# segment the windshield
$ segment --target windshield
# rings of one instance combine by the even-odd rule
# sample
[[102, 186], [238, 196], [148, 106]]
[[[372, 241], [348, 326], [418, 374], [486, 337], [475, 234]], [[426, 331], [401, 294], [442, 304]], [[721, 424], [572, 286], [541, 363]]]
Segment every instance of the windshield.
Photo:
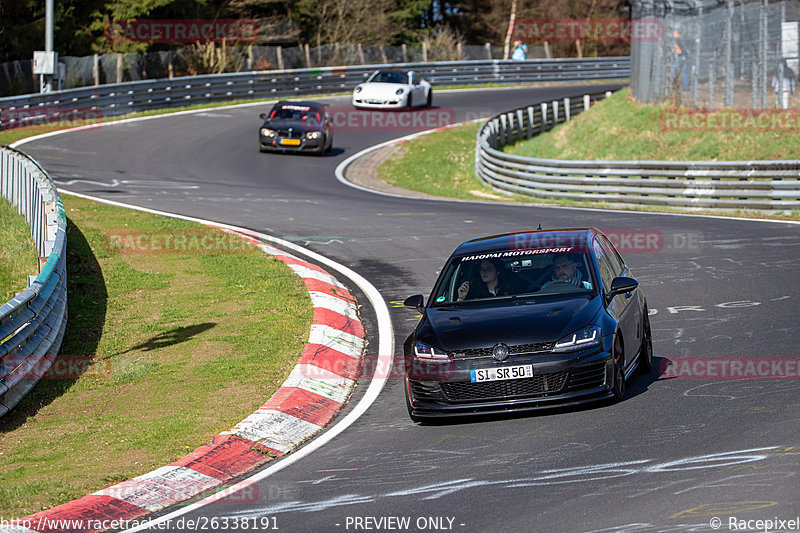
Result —
[[291, 120], [315, 122], [319, 123], [322, 119], [320, 111], [309, 106], [293, 105], [284, 105], [280, 106], [275, 106], [270, 114], [269, 119], [286, 119]]
[[433, 300], [433, 306], [449, 305], [504, 298], [531, 298], [553, 295], [584, 295], [593, 293], [596, 285], [592, 276], [589, 258], [584, 252], [574, 252], [572, 248], [553, 248], [547, 249], [498, 251], [454, 258], [443, 275]]
[[408, 84], [408, 79], [406, 72], [391, 71], [376, 71], [366, 82], [392, 83], [397, 84]]

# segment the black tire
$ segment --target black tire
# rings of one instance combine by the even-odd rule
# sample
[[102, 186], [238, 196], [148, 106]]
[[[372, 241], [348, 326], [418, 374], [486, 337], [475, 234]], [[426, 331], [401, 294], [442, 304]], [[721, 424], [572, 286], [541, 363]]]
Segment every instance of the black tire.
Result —
[[432, 89], [429, 89], [427, 97], [426, 106], [428, 108], [430, 108], [432, 105]]
[[614, 369], [612, 389], [612, 401], [619, 402], [624, 398], [626, 389], [625, 383], [624, 366], [624, 347], [618, 333], [618, 335], [614, 345]]
[[639, 361], [639, 371], [643, 374], [648, 374], [651, 372], [653, 365], [653, 359], [652, 338], [648, 312], [647, 308], [645, 311], [642, 341], [642, 343], [640, 350]]
[[412, 94], [409, 92], [407, 99], [406, 106], [409, 109], [413, 107], [413, 101]]

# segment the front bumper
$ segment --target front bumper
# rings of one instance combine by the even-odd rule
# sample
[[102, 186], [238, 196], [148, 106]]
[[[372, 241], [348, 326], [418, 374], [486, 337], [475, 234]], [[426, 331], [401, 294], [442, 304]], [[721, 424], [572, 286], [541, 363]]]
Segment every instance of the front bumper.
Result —
[[354, 96], [352, 99], [352, 106], [359, 108], [365, 108], [386, 109], [401, 108], [405, 106], [407, 96], [404, 94], [398, 96], [385, 99], [381, 98], [369, 98], [361, 96]]
[[[421, 418], [521, 411], [575, 405], [612, 397], [613, 359], [610, 353], [597, 348], [589, 353], [569, 354], [544, 354], [510, 358], [500, 364], [490, 358], [456, 361], [440, 364], [438, 369], [432, 364], [420, 364], [419, 360], [406, 358], [406, 387], [412, 416]], [[490, 367], [513, 366], [531, 363], [534, 377], [517, 379], [473, 383], [470, 379], [470, 371]]]
[[[266, 150], [286, 152], [311, 151], [321, 151], [325, 140], [324, 136], [316, 139], [309, 139], [305, 137], [297, 139], [283, 139], [276, 136], [270, 137], [259, 134], [259, 144], [261, 149]], [[285, 144], [287, 141], [299, 141], [299, 144]]]

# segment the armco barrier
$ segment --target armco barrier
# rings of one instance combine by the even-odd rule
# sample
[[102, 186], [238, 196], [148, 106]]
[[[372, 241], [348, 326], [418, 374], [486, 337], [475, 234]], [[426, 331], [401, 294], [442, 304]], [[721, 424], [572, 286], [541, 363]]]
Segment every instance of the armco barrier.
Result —
[[39, 273], [28, 288], [0, 307], [0, 416], [4, 415], [20, 401], [49, 369], [59, 350], [67, 322], [66, 263], [66, 218], [62, 203], [54, 184], [43, 168], [25, 154], [0, 145], [0, 194], [16, 206], [19, 213], [25, 216], [41, 261], [46, 260]]
[[65, 120], [70, 121], [83, 117], [113, 116], [138, 111], [244, 99], [298, 98], [305, 95], [349, 92], [378, 68], [405, 68], [415, 70], [435, 85], [460, 85], [494, 83], [502, 84], [559, 82], [563, 83], [592, 80], [621, 80], [630, 77], [630, 59], [626, 57], [513, 61], [495, 60], [329, 67], [276, 71], [262, 71], [164, 79], [94, 86], [47, 93], [0, 98], [0, 130], [35, 123]]
[[589, 93], [582, 98], [538, 103], [496, 115], [483, 124], [478, 133], [476, 144], [475, 171], [478, 178], [497, 192], [508, 194], [516, 193], [544, 199], [557, 198], [603, 202], [614, 205], [637, 206], [652, 205], [713, 210], [753, 209], [766, 210], [777, 209], [784, 210], [800, 208], [800, 160], [770, 161], [621, 161], [559, 160], [523, 157], [504, 153], [500, 147], [516, 140], [526, 139], [548, 130], [590, 107], [592, 102], [605, 97], [605, 93]]

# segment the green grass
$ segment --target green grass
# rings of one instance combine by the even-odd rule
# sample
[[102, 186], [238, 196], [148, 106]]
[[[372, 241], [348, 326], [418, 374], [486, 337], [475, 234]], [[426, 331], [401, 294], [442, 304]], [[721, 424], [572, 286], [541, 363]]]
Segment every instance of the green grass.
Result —
[[593, 106], [590, 112], [578, 115], [572, 120], [543, 135], [504, 147], [504, 152], [529, 157], [583, 160], [695, 160], [699, 161], [796, 159], [800, 150], [800, 137], [795, 131], [784, 129], [760, 131], [742, 131], [743, 128], [729, 128], [718, 131], [697, 131], [690, 127], [680, 128], [669, 127], [671, 123], [665, 120], [668, 112], [685, 113], [687, 109], [677, 109], [668, 105], [645, 105], [633, 101], [629, 89], [624, 89]]
[[17, 214], [16, 208], [4, 198], [0, 198], [0, 262], [0, 305], [12, 298], [15, 294], [27, 288], [27, 275], [38, 275], [38, 267], [37, 252], [30, 235], [30, 229], [23, 216]]
[[[307, 339], [312, 313], [310, 302], [302, 281], [282, 263], [252, 247], [249, 252], [200, 253], [173, 249], [156, 253], [122, 253], [109, 245], [109, 232], [126, 231], [136, 235], [207, 235], [210, 230], [197, 224], [114, 207], [67, 196], [64, 203], [68, 218], [68, 270], [69, 322], [59, 360], [90, 360], [87, 370], [79, 376], [58, 372], [42, 380], [14, 411], [0, 420], [0, 517], [18, 517], [68, 501], [172, 462], [253, 412], [278, 388], [293, 367]], [[222, 239], [240, 239], [214, 231]]]
[[415, 138], [405, 143], [403, 149], [378, 167], [378, 176], [386, 182], [406, 189], [418, 191], [433, 195], [467, 199], [481, 198], [492, 194], [490, 189], [481, 184], [474, 174], [474, 145], [479, 123], [449, 129]]

